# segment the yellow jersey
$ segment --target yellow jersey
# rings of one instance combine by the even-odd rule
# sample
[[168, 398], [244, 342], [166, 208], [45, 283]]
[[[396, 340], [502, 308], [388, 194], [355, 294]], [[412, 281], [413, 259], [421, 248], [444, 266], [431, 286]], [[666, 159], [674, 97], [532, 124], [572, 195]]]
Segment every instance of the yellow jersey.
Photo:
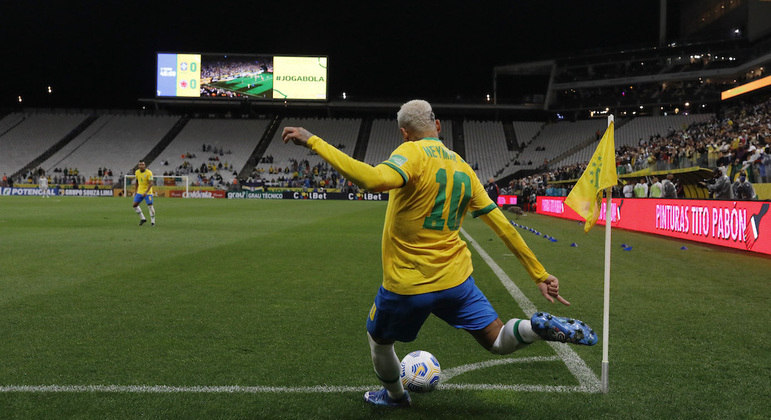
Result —
[[[138, 184], [137, 190], [136, 192], [143, 195], [152, 195], [153, 191], [151, 183], [153, 180], [153, 175], [151, 171], [147, 169], [142, 173], [138, 168], [135, 172], [135, 176]], [[147, 190], [149, 186], [149, 191]]]
[[496, 209], [471, 167], [459, 156], [445, 147], [439, 139], [426, 138], [418, 141], [405, 142], [393, 151], [389, 159], [382, 163], [400, 174], [404, 183], [402, 187], [390, 191], [383, 232], [382, 246], [384, 277], [384, 288], [397, 294], [409, 294], [424, 293], [452, 288], [466, 280], [472, 273], [471, 253], [458, 234], [467, 210], [479, 215]]
[[488, 195], [471, 167], [458, 155], [445, 147], [439, 139], [431, 138], [405, 142], [395, 149], [387, 160], [374, 167], [346, 155], [316, 136], [312, 136], [308, 141], [308, 146], [326, 160], [344, 176], [361, 187], [379, 191], [390, 190], [382, 237], [383, 286], [386, 290], [403, 295], [427, 293], [451, 288], [460, 284], [470, 276], [473, 270], [470, 251], [459, 235], [459, 230], [468, 210], [475, 217], [481, 216], [518, 258], [535, 282], [544, 281], [549, 275], [520, 236]]

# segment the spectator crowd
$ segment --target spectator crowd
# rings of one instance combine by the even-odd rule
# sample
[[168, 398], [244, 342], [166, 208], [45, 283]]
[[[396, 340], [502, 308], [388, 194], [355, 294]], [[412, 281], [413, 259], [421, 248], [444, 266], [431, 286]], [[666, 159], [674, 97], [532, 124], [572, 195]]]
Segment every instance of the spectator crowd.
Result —
[[[695, 167], [709, 168], [715, 170], [713, 178], [703, 184], [714, 197], [744, 199], [756, 197], [752, 184], [771, 182], [771, 98], [758, 103], [742, 104], [731, 107], [707, 122], [694, 124], [682, 130], [671, 129], [667, 134], [652, 136], [648, 139], [640, 139], [637, 146], [622, 146], [617, 149], [616, 158], [617, 174], [623, 175], [650, 168], [655, 172], [666, 172], [676, 169]], [[540, 173], [511, 181], [503, 192], [518, 194], [528, 198], [528, 202], [534, 201], [536, 195], [566, 196], [570, 189], [561, 186], [570, 183], [557, 181], [577, 180], [585, 170], [588, 162], [576, 164], [547, 169]], [[636, 197], [665, 197], [660, 181], [655, 175], [627, 180], [627, 185], [614, 192], [617, 196]], [[675, 196], [683, 197], [683, 186], [672, 176], [668, 176], [675, 189]], [[722, 187], [720, 195], [712, 184], [727, 184], [728, 188]]]

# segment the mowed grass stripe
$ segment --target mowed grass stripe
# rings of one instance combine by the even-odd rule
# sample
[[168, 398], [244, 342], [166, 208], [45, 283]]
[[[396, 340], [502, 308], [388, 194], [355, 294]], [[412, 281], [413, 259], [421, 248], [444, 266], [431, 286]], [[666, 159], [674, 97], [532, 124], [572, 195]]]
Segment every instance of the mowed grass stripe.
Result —
[[[360, 219], [353, 214], [385, 207], [381, 204], [357, 203], [329, 212], [313, 213], [325, 203], [293, 203], [270, 214], [250, 219], [251, 214], [239, 216], [244, 226], [220, 237], [197, 238], [204, 246], [179, 245], [188, 253], [179, 251], [168, 256], [160, 242], [170, 245], [181, 236], [174, 231], [196, 229], [195, 225], [179, 226], [171, 207], [163, 228], [136, 227], [134, 217], [127, 217], [132, 233], [150, 243], [146, 258], [136, 258], [103, 276], [85, 275], [78, 284], [54, 285], [26, 299], [18, 297], [5, 305], [8, 323], [17, 325], [10, 334], [19, 350], [8, 355], [7, 369], [41, 384], [52, 380], [46, 376], [83, 378], [77, 382], [102, 382], [110, 376], [110, 383], [179, 383], [266, 383], [318, 383], [319, 379], [307, 376], [305, 369], [314, 365], [334, 372], [340, 356], [328, 360], [326, 350], [308, 356], [307, 348], [333, 348], [356, 341], [366, 346], [361, 328], [379, 281], [379, 231], [363, 233], [358, 229], [338, 229], [333, 221], [342, 218]], [[217, 226], [232, 224], [234, 211], [200, 218], [198, 223]], [[365, 240], [373, 244], [352, 263], [336, 264], [336, 260], [360, 246]], [[363, 383], [370, 379], [367, 369], [366, 353], [362, 353]], [[234, 205], [261, 207], [273, 204], [252, 202]], [[338, 244], [333, 248], [327, 243], [313, 238], [321, 236]], [[300, 359], [306, 365], [298, 371], [295, 365]], [[88, 273], [88, 265], [76, 265]], [[356, 305], [344, 304], [358, 298]]]
[[[168, 199], [158, 201], [159, 225], [155, 231], [139, 229], [128, 199], [5, 197], [0, 198], [0, 234], [4, 247], [0, 257], [0, 333], [0, 384], [19, 386], [118, 384], [122, 386], [249, 386], [303, 388], [324, 385], [368, 388], [375, 383], [363, 324], [381, 280], [380, 245], [385, 203], [276, 202]], [[417, 418], [507, 417], [554, 418], [569, 413], [576, 418], [765, 418], [768, 411], [767, 394], [771, 372], [771, 336], [766, 327], [771, 259], [632, 232], [614, 231], [611, 300], [610, 394], [573, 393], [579, 386], [561, 361], [514, 363], [470, 371], [449, 381], [440, 392], [415, 397], [412, 415]], [[1, 393], [0, 408], [8, 418], [114, 417], [369, 418], [374, 415], [357, 393], [243, 394]], [[530, 215], [517, 221], [558, 238], [554, 243], [520, 229], [524, 238], [549, 271], [560, 278], [562, 294], [573, 303], [570, 308], [546, 303], [517, 261], [483, 222], [468, 217], [464, 227], [538, 308], [602, 325], [602, 228], [584, 235], [578, 223]], [[500, 359], [484, 351], [470, 336], [431, 316], [414, 343], [396, 343], [399, 356], [420, 348], [433, 352], [446, 369]], [[476, 280], [504, 320], [522, 313], [485, 261], [473, 252]], [[599, 346], [571, 348], [597, 373], [602, 355]], [[533, 345], [515, 354], [525, 357], [553, 357], [554, 351], [546, 345]], [[525, 398], [507, 391], [548, 388], [574, 390], [561, 394], [557, 405], [551, 392], [530, 392]], [[138, 271], [138, 242], [150, 244]], [[621, 251], [621, 243], [633, 246], [631, 251]]]
[[[50, 288], [64, 287], [96, 277], [114, 275], [141, 278], [154, 271], [142, 272], [149, 267], [157, 270], [167, 259], [176, 256], [183, 258], [190, 257], [193, 253], [230, 245], [236, 254], [243, 250], [243, 240], [248, 239], [255, 241], [253, 254], [245, 253], [244, 258], [256, 260], [268, 255], [293, 235], [288, 235], [262, 243], [260, 237], [285, 230], [295, 232], [305, 226], [329, 221], [329, 215], [316, 216], [302, 206], [291, 206], [276, 212], [274, 202], [253, 203], [239, 202], [230, 203], [225, 213], [219, 203], [191, 200], [161, 200], [158, 204], [158, 226], [138, 226], [138, 217], [131, 210], [130, 201], [126, 199], [95, 199], [63, 198], [59, 204], [46, 201], [30, 202], [30, 198], [21, 198], [25, 201], [19, 211], [9, 210], [0, 221], [5, 252], [0, 255], [0, 264], [4, 272], [2, 282], [7, 293], [0, 294], [0, 306], [7, 300], [20, 298], [29, 293], [44, 292]], [[343, 217], [358, 210], [352, 205], [339, 215]], [[184, 263], [189, 266], [195, 265], [196, 259], [190, 258]]]

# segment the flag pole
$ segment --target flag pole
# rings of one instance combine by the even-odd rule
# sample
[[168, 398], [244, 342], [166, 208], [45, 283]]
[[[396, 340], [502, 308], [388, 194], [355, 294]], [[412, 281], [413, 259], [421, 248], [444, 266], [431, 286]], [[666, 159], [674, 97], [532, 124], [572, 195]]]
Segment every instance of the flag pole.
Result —
[[[609, 334], [610, 276], [611, 252], [611, 232], [612, 210], [612, 187], [608, 187], [605, 191], [606, 198], [605, 233], [605, 250], [604, 273], [604, 297], [603, 320], [603, 348], [601, 380], [601, 389], [603, 393], [608, 393], [608, 338]], [[612, 114], [608, 116], [608, 126], [615, 121]], [[613, 164], [615, 169], [615, 161]]]

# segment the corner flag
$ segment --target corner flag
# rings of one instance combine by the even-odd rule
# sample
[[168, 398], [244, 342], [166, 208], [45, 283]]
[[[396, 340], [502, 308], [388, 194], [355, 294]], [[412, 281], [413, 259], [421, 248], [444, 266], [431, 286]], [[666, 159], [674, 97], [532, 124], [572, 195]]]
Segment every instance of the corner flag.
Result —
[[584, 231], [588, 232], [598, 220], [599, 216], [603, 190], [615, 186], [618, 182], [616, 170], [614, 136], [614, 123], [610, 122], [606, 131], [592, 157], [586, 169], [564, 202], [586, 220]]

